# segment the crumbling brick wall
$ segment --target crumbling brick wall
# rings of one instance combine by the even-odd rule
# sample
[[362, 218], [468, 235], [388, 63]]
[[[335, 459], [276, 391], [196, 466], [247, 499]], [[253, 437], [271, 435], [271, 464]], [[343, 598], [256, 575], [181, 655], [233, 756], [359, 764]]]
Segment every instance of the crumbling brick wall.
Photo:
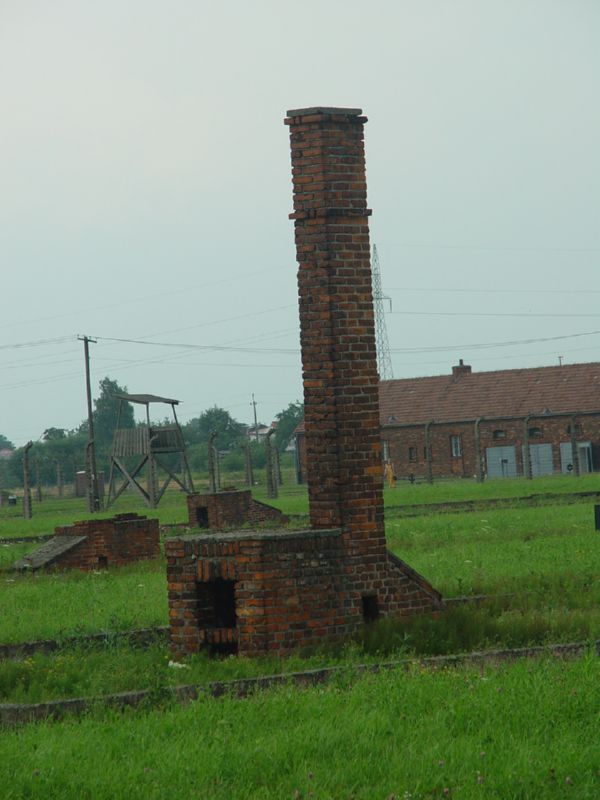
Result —
[[189, 526], [205, 528], [212, 530], [222, 530], [246, 525], [277, 524], [281, 525], [285, 524], [290, 520], [280, 510], [252, 498], [250, 490], [235, 490], [201, 494], [192, 494], [187, 496]]
[[103, 567], [121, 566], [142, 559], [157, 558], [160, 554], [159, 529], [158, 520], [132, 514], [124, 514], [108, 519], [91, 519], [75, 522], [73, 525], [55, 528], [55, 535], [66, 537], [86, 537], [83, 541], [47, 566], [54, 569], [66, 569], [75, 568], [85, 570], [93, 570]]

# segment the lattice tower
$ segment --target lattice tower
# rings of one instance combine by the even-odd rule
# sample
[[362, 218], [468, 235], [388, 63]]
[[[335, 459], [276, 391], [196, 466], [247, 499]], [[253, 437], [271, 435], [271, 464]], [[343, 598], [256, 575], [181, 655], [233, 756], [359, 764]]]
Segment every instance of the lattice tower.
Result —
[[381, 273], [378, 255], [376, 245], [373, 245], [372, 262], [372, 274], [376, 340], [377, 362], [380, 381], [393, 379], [393, 372], [384, 309], [384, 301], [389, 301], [391, 308], [391, 298], [383, 294], [381, 282]]

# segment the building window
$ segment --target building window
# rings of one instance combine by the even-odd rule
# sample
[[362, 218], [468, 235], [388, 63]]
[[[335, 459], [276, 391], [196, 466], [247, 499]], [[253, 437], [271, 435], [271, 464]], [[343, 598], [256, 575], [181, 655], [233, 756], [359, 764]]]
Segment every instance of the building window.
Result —
[[408, 449], [408, 460], [412, 462], [416, 461], [417, 459], [417, 448], [411, 445]]
[[[577, 423], [575, 425], [575, 434], [577, 435], [581, 435], [582, 433], [582, 428], [581, 424]], [[567, 434], [571, 435], [572, 433], [572, 426], [573, 425], [569, 424], [566, 429]]]
[[459, 435], [451, 435], [450, 438], [451, 455], [456, 458], [461, 457], [462, 453], [461, 448], [461, 440]]
[[495, 429], [492, 434], [492, 438], [495, 440], [505, 439], [506, 437], [506, 431], [502, 429]]
[[528, 429], [528, 434], [530, 438], [541, 438], [542, 436], [542, 428], [538, 427], [532, 427]]
[[389, 446], [388, 442], [384, 440], [382, 443], [382, 457], [384, 462], [387, 462], [389, 459]]

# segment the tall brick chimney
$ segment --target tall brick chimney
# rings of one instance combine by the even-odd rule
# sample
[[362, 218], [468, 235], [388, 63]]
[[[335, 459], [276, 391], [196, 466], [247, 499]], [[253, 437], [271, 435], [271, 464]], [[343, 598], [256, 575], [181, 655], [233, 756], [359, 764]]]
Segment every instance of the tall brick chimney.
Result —
[[385, 544], [378, 403], [378, 379], [371, 277], [370, 252], [364, 147], [364, 118], [361, 109], [315, 107], [288, 111], [285, 122], [290, 127], [294, 204], [295, 237], [297, 253], [300, 320], [304, 387], [307, 464], [311, 525], [320, 528], [341, 527], [349, 550], [366, 564], [385, 559]]
[[166, 543], [171, 649], [177, 657], [208, 647], [223, 652], [284, 654], [293, 648], [346, 637], [382, 614], [407, 615], [438, 612], [444, 605], [441, 596], [423, 577], [385, 548], [378, 401], [378, 390], [363, 138], [364, 119], [359, 109], [318, 108], [288, 111], [292, 151], [295, 231], [299, 268], [298, 276], [305, 403], [305, 420], [311, 529], [298, 531], [250, 530], [217, 532], [169, 539]]

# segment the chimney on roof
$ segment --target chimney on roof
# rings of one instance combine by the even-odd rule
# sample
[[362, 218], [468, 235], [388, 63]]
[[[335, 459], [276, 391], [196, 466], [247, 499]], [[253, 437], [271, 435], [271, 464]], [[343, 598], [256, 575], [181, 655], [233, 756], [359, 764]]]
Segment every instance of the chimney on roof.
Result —
[[454, 365], [452, 368], [452, 373], [453, 377], [458, 377], [462, 375], [469, 374], [473, 371], [470, 365], [465, 365], [462, 358], [461, 358], [458, 365]]

